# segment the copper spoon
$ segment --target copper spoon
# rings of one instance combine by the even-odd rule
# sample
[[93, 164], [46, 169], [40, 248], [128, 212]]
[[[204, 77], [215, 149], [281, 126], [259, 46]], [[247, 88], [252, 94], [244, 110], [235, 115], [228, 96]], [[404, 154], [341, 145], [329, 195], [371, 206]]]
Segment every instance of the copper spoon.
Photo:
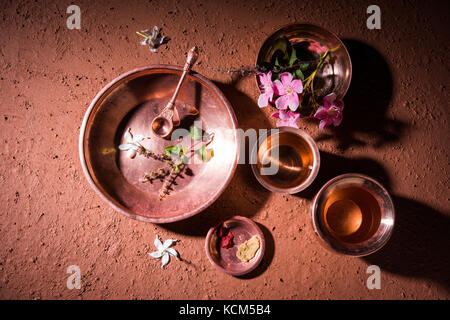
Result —
[[185, 78], [187, 74], [195, 63], [198, 57], [198, 47], [194, 45], [189, 51], [187, 55], [187, 59], [185, 64], [183, 68], [183, 72], [177, 86], [171, 99], [158, 116], [153, 119], [151, 126], [154, 133], [159, 137], [164, 138], [168, 137], [171, 133], [173, 129], [173, 123], [172, 119], [174, 113], [175, 101]]

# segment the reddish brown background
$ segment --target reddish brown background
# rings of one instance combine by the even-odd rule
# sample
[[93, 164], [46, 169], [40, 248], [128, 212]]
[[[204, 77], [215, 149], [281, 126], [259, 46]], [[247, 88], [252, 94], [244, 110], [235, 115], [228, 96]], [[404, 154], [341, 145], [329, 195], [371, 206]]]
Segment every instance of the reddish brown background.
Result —
[[[448, 77], [449, 6], [447, 1], [376, 1], [382, 12], [382, 30], [367, 30], [366, 25], [368, 1], [160, 1], [85, 1], [76, 1], [82, 12], [82, 30], [69, 30], [66, 26], [68, 1], [1, 1], [0, 46], [1, 85], [0, 210], [0, 297], [27, 299], [117, 299], [319, 299], [448, 299], [450, 286], [449, 239], [449, 154]], [[78, 156], [78, 136], [83, 115], [94, 95], [108, 82], [127, 70], [153, 63], [183, 64], [186, 49], [195, 44], [201, 47], [201, 62], [194, 69], [218, 83], [232, 103], [242, 128], [267, 128], [275, 125], [268, 109], [260, 110], [256, 104], [258, 91], [252, 78], [236, 81], [210, 70], [207, 66], [227, 67], [252, 64], [264, 39], [281, 26], [295, 22], [318, 24], [338, 34], [345, 42], [352, 56], [354, 75], [351, 88], [345, 100], [344, 122], [340, 128], [319, 133], [315, 121], [302, 121], [300, 126], [314, 137], [323, 153], [319, 179], [305, 192], [296, 196], [271, 194], [258, 185], [248, 166], [240, 165], [230, 186], [215, 204], [194, 218], [170, 225], [152, 225], [125, 218], [106, 206], [90, 188], [83, 175]], [[382, 251], [366, 258], [344, 257], [325, 251], [314, 236], [308, 216], [312, 197], [320, 185], [333, 176], [350, 171], [366, 173], [380, 180], [392, 194], [397, 210], [398, 223], [392, 239]], [[234, 278], [218, 272], [208, 262], [203, 250], [206, 229], [225, 218], [236, 214], [250, 217], [262, 225], [267, 241], [267, 253], [261, 266], [247, 278]], [[182, 240], [175, 246], [185, 260], [181, 262], [173, 260], [163, 271], [160, 262], [146, 255], [153, 249], [154, 235]], [[135, 31], [159, 25], [173, 39], [155, 55], [139, 44]], [[378, 264], [382, 271], [382, 290], [368, 290], [365, 285], [367, 265]], [[79, 265], [82, 273], [82, 290], [67, 290], [68, 265]]]

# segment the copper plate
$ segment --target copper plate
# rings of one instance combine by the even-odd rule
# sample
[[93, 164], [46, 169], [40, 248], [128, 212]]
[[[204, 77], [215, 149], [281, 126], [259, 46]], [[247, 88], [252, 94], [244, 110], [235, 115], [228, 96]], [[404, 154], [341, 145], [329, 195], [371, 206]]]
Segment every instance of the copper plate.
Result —
[[[315, 77], [315, 82], [320, 82], [314, 86], [321, 89], [315, 91], [320, 98], [333, 91], [339, 99], [344, 97], [350, 85], [352, 74], [352, 66], [349, 54], [343, 42], [333, 33], [318, 26], [307, 24], [290, 24], [278, 30], [266, 39], [260, 49], [257, 57], [256, 64], [261, 66], [265, 63], [270, 63], [274, 52], [274, 46], [277, 40], [281, 38], [286, 38], [293, 46], [297, 47], [297, 57], [309, 60], [319, 58], [322, 49], [331, 49], [340, 46], [338, 50], [329, 53], [331, 63], [323, 65]], [[259, 86], [258, 77], [255, 78]]]
[[[242, 216], [235, 216], [212, 228], [208, 232], [205, 243], [205, 248], [208, 259], [215, 268], [223, 272], [234, 276], [238, 276], [246, 274], [254, 270], [259, 265], [263, 258], [265, 250], [265, 241], [264, 236], [260, 228], [252, 220]], [[260, 242], [260, 246], [254, 258], [247, 262], [242, 262], [236, 255], [239, 245], [248, 240], [253, 236], [257, 236]], [[218, 230], [222, 225], [228, 228], [232, 231], [234, 238], [232, 247], [227, 249], [220, 248], [218, 234]]]
[[[156, 181], [152, 184], [140, 182], [143, 173], [148, 170], [155, 170], [162, 166], [159, 161], [138, 156], [134, 159], [126, 158], [126, 152], [119, 151], [117, 147], [122, 142], [125, 130], [131, 128], [133, 134], [142, 134], [151, 138], [143, 141], [142, 145], [148, 149], [160, 154], [166, 146], [176, 143], [153, 135], [150, 126], [152, 120], [168, 102], [182, 73], [182, 68], [168, 65], [154, 65], [133, 70], [116, 78], [98, 93], [90, 105], [85, 115], [80, 133], [79, 150], [83, 171], [92, 188], [112, 207], [119, 212], [131, 218], [154, 223], [166, 223], [185, 219], [202, 211], [216, 200], [229, 183], [236, 169], [238, 154], [237, 120], [230, 104], [221, 91], [210, 81], [197, 73], [189, 73], [178, 96], [176, 106], [182, 120], [180, 126], [187, 129], [196, 121], [201, 120], [204, 129], [215, 134], [214, 139], [210, 146], [214, 151], [214, 156], [209, 162], [189, 164], [190, 174], [184, 174], [168, 197], [160, 201], [158, 197], [162, 182]], [[188, 115], [188, 111], [193, 105], [200, 111], [197, 116]]]

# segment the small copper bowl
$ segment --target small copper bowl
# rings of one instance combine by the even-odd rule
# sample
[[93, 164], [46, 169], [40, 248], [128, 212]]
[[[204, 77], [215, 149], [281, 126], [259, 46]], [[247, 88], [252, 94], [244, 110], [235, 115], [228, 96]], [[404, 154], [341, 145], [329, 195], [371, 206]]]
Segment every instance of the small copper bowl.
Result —
[[[86, 113], [80, 130], [79, 151], [81, 163], [85, 175], [90, 185], [104, 201], [117, 211], [133, 219], [156, 223], [166, 223], [185, 219], [202, 211], [215, 201], [225, 189], [231, 180], [236, 168], [239, 150], [238, 136], [236, 132], [237, 122], [233, 109], [224, 95], [211, 81], [194, 72], [188, 74], [177, 98], [176, 107], [181, 119], [180, 127], [187, 129], [197, 120], [202, 121], [203, 130], [214, 133], [214, 139], [208, 147], [214, 148], [214, 157], [208, 162], [191, 164], [183, 179], [177, 179], [177, 184], [164, 200], [159, 201], [159, 192], [163, 182], [142, 183], [142, 174], [151, 170], [156, 170], [164, 164], [155, 160], [138, 156], [134, 159], [129, 159], [124, 152], [119, 152], [118, 145], [122, 143], [124, 132], [130, 127], [134, 135], [141, 134], [151, 138], [141, 141], [144, 147], [156, 153], [162, 153], [166, 146], [178, 143], [154, 136], [150, 126], [153, 118], [166, 106], [174, 91], [182, 72], [182, 68], [168, 65], [153, 65], [130, 71], [116, 78], [99, 92], [90, 105]], [[193, 105], [200, 112], [195, 116], [190, 113]]]
[[390, 196], [384, 187], [372, 178], [359, 174], [351, 173], [338, 176], [326, 183], [320, 190], [314, 198], [311, 212], [314, 231], [326, 248], [338, 253], [353, 256], [364, 256], [374, 253], [385, 245], [392, 234], [395, 218], [395, 210]]
[[280, 128], [270, 130], [268, 136], [260, 136], [253, 146], [250, 159], [252, 170], [257, 180], [267, 189], [273, 192], [293, 194], [297, 193], [307, 188], [314, 180], [318, 173], [320, 165], [320, 154], [317, 146], [314, 140], [303, 130], [291, 127], [278, 127]]
[[[343, 42], [333, 33], [319, 26], [307, 24], [291, 24], [281, 28], [269, 36], [264, 42], [259, 51], [256, 61], [256, 65], [261, 66], [271, 62], [273, 56], [276, 50], [276, 44], [279, 39], [283, 38], [287, 39], [292, 46], [297, 47], [297, 56], [303, 53], [306, 60], [316, 60], [324, 50], [329, 50], [339, 46], [337, 50], [329, 53], [332, 63], [322, 66], [315, 78], [315, 85], [316, 93], [320, 99], [333, 91], [341, 100], [345, 95], [350, 85], [352, 74], [352, 66], [350, 56]], [[259, 81], [256, 75], [256, 82], [259, 88]]]
[[[210, 262], [216, 269], [228, 274], [235, 276], [240, 276], [248, 273], [254, 270], [259, 265], [263, 258], [265, 250], [265, 240], [262, 232], [255, 222], [243, 216], [235, 216], [210, 229], [207, 234], [205, 244], [205, 249], [207, 257]], [[249, 262], [242, 262], [236, 255], [239, 245], [254, 236], [257, 236], [260, 242], [260, 246], [254, 257]], [[218, 233], [219, 228], [223, 226], [230, 229], [234, 237], [233, 242], [233, 246], [227, 249], [221, 248]]]

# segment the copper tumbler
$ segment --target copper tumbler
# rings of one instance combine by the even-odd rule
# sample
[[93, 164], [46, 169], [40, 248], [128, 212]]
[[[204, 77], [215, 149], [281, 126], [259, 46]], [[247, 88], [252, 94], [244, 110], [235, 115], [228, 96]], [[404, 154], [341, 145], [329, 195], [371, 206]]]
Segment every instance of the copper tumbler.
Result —
[[338, 176], [326, 183], [320, 190], [314, 198], [311, 212], [314, 231], [326, 248], [338, 253], [353, 256], [363, 256], [371, 254], [383, 247], [389, 239], [393, 230], [395, 218], [395, 210], [390, 195], [382, 185], [370, 177], [355, 173], [351, 173]]

